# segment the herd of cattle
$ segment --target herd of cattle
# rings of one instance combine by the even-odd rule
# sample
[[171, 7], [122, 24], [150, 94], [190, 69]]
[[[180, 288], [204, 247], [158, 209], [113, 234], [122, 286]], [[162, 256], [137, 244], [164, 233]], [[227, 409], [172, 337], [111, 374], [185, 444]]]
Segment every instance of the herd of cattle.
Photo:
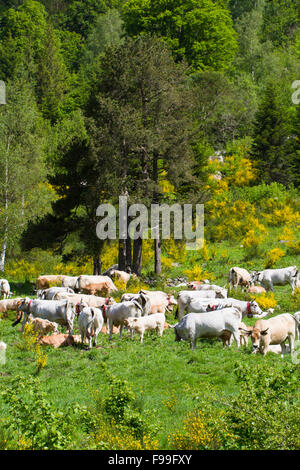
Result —
[[[135, 294], [125, 292], [118, 303], [110, 295], [118, 291], [112, 279], [121, 279], [126, 285], [132, 275], [112, 268], [108, 275], [96, 276], [83, 275], [75, 277], [61, 275], [41, 276], [37, 279], [36, 298], [12, 298], [8, 281], [4, 279], [0, 279], [0, 291], [3, 298], [0, 302], [0, 312], [7, 316], [7, 311], [16, 311], [18, 315], [12, 326], [22, 322], [22, 332], [27, 321], [37, 331], [41, 340], [48, 338], [43, 344], [51, 344], [51, 339], [59, 336], [58, 325], [66, 327], [69, 339], [73, 337], [74, 322], [77, 319], [82, 344], [88, 342], [88, 348], [97, 345], [97, 337], [101, 331], [108, 331], [110, 341], [113, 333], [119, 331], [120, 339], [124, 328], [128, 329], [133, 339], [134, 332], [139, 334], [141, 344], [146, 330], [156, 330], [160, 337], [165, 329], [169, 327], [174, 329], [176, 341], [186, 340], [194, 350], [198, 338], [220, 338], [226, 346], [230, 347], [234, 340], [238, 347], [248, 344], [248, 338], [252, 339], [252, 350], [264, 354], [271, 350], [282, 353], [293, 352], [295, 339], [299, 339], [300, 321], [300, 311], [293, 314], [285, 313], [266, 319], [262, 319], [273, 312], [273, 308], [263, 312], [256, 301], [241, 301], [227, 295], [228, 289], [205, 281], [201, 282], [195, 281], [186, 284], [186, 290], [178, 291], [177, 296], [160, 291], [141, 290]], [[289, 284], [293, 293], [300, 285], [300, 274], [295, 266], [286, 268], [272, 269], [250, 273], [245, 269], [237, 267], [231, 268], [227, 279], [230, 290], [235, 290], [240, 286], [249, 292], [256, 293], [273, 290], [274, 286]], [[175, 308], [176, 325], [167, 324], [165, 315], [166, 311], [172, 312]], [[258, 318], [253, 327], [247, 326], [242, 321], [244, 317]], [[50, 287], [55, 283], [61, 283], [59, 287]]]

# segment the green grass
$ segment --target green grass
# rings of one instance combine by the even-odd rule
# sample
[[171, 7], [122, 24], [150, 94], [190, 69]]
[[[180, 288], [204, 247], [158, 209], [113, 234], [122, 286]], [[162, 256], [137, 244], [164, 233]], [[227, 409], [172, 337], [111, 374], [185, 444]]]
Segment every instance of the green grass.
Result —
[[[46, 365], [39, 374], [43, 389], [59, 408], [63, 409], [68, 404], [77, 402], [81, 405], [94, 406], [96, 389], [102, 398], [106, 397], [109, 389], [107, 379], [100, 365], [104, 361], [110, 372], [120, 378], [128, 380], [135, 394], [135, 406], [140, 410], [150, 410], [160, 430], [158, 436], [160, 449], [168, 449], [168, 435], [181, 427], [185, 418], [197, 405], [197, 397], [201, 396], [204, 390], [218, 391], [229, 397], [238, 393], [239, 389], [234, 372], [234, 366], [237, 361], [253, 366], [258, 363], [282, 369], [292, 360], [288, 355], [283, 358], [270, 352], [266, 357], [251, 354], [251, 345], [237, 349], [235, 344], [229, 349], [223, 348], [220, 340], [198, 340], [197, 347], [193, 352], [187, 342], [175, 342], [173, 329], [166, 329], [161, 339], [154, 333], [145, 334], [143, 345], [136, 334], [132, 341], [125, 331], [122, 340], [116, 334], [110, 343], [107, 335], [100, 334], [98, 338], [98, 348], [88, 352], [80, 346], [55, 349], [46, 346], [43, 350], [48, 356]], [[4, 387], [17, 373], [27, 376], [36, 374], [37, 368], [34, 353], [18, 349], [18, 343], [21, 337], [20, 326], [11, 327], [16, 315], [11, 311], [8, 318], [0, 320], [0, 340], [7, 342], [6, 364], [0, 366], [0, 387]], [[263, 259], [258, 258], [245, 262], [242, 248], [224, 243], [216, 245], [217, 250], [215, 258], [203, 264], [194, 253], [188, 253], [183, 264], [168, 273], [167, 277], [182, 275], [184, 270], [191, 267], [190, 260], [193, 258], [216, 276], [215, 283], [224, 286], [227, 280], [227, 274], [230, 267], [236, 265], [252, 269], [259, 269], [263, 267]], [[274, 314], [299, 311], [300, 305], [292, 301], [290, 286], [275, 287], [275, 298], [281, 307]], [[27, 283], [10, 282], [16, 296], [31, 296], [34, 285]], [[299, 257], [286, 256], [279, 263], [281, 267], [299, 263]], [[228, 250], [230, 260], [221, 264], [219, 255], [224, 249]], [[8, 412], [7, 408], [0, 399], [0, 416], [6, 416]], [[164, 287], [163, 278], [158, 280], [157, 287], [171, 291], [176, 289]], [[169, 313], [166, 320], [172, 324], [177, 321]], [[245, 319], [245, 323], [252, 325], [256, 319]], [[238, 293], [240, 297], [247, 298], [246, 294]], [[78, 334], [77, 322], [74, 332]]]

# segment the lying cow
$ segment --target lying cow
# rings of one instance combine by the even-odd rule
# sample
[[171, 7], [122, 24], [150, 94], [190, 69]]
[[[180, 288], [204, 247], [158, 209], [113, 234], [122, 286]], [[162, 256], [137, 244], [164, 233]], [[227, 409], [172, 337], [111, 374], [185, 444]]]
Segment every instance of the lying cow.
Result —
[[192, 290], [201, 291], [207, 291], [212, 290], [217, 292], [223, 294], [222, 297], [225, 298], [227, 297], [227, 289], [217, 285], [213, 284], [197, 284], [190, 287], [190, 284], [189, 286]]
[[290, 314], [286, 313], [271, 318], [267, 320], [257, 320], [252, 329], [252, 330], [246, 332], [251, 338], [253, 346], [253, 353], [259, 352], [264, 355], [269, 351], [269, 345], [280, 345], [282, 353], [283, 355], [286, 351], [285, 342], [288, 340], [291, 353], [293, 354], [295, 337], [297, 334], [297, 330], [299, 326], [297, 319]]
[[3, 299], [7, 299], [10, 295], [10, 286], [9, 282], [5, 279], [0, 279], [0, 294]]
[[[141, 317], [143, 312], [143, 308], [137, 301], [133, 300], [134, 301], [125, 301], [120, 303], [116, 303], [106, 308], [106, 313], [109, 335], [109, 340], [111, 340], [113, 332], [113, 326], [120, 326], [120, 338], [122, 338], [122, 332], [124, 325], [124, 320], [130, 317]], [[131, 332], [131, 337], [133, 337], [133, 332]]]
[[22, 320], [22, 316], [24, 316], [22, 324], [22, 331], [24, 331], [25, 324], [28, 320], [28, 317], [31, 313], [33, 317], [37, 317], [54, 322], [66, 327], [69, 333], [72, 334], [75, 315], [75, 305], [68, 300], [44, 300], [24, 298], [18, 305], [18, 317], [12, 326], [14, 326]]
[[97, 342], [97, 337], [103, 326], [104, 322], [103, 316], [101, 310], [97, 308], [90, 307], [86, 304], [82, 303], [84, 304], [80, 304], [80, 313], [78, 319], [78, 325], [80, 330], [82, 346], [86, 338], [88, 341], [88, 346], [90, 350], [92, 346], [92, 338], [93, 340], [93, 346], [96, 346]]
[[80, 336], [78, 335], [71, 335], [59, 333], [47, 336], [43, 336], [43, 337], [39, 339], [40, 344], [47, 346], [53, 346], [54, 348], [70, 346], [74, 346], [80, 342]]
[[257, 294], [266, 293], [266, 289], [264, 287], [260, 286], [255, 286], [253, 285], [249, 287], [247, 291], [248, 293]]
[[19, 298], [0, 300], [0, 313], [3, 313], [5, 317], [6, 316], [7, 316], [8, 311], [17, 311], [18, 303], [24, 299], [20, 297], [21, 298]]
[[140, 335], [140, 342], [143, 343], [143, 339], [145, 331], [152, 330], [156, 330], [159, 337], [161, 337], [163, 333], [164, 329], [165, 321], [165, 317], [164, 313], [156, 313], [138, 318], [130, 317], [124, 320], [124, 325], [129, 327], [132, 330]]
[[278, 285], [282, 286], [288, 284], [290, 284], [293, 293], [296, 286], [296, 281], [298, 273], [298, 270], [296, 266], [291, 266], [291, 267], [276, 269], [268, 269], [261, 271], [257, 271], [251, 274], [251, 282], [256, 283], [254, 282], [258, 282], [268, 291], [274, 291], [274, 285]]
[[242, 316], [240, 311], [237, 308], [233, 307], [213, 312], [203, 313], [190, 313], [184, 316], [177, 324], [173, 326], [175, 333], [175, 341], [185, 340], [190, 342], [191, 349], [194, 349], [198, 338], [203, 338], [220, 337], [225, 331], [229, 331], [233, 336], [239, 349], [240, 343], [239, 326]]
[[251, 284], [251, 276], [249, 272], [246, 269], [238, 267], [232, 267], [229, 272], [228, 277], [228, 283], [230, 286], [230, 288], [234, 288], [236, 290], [238, 286], [245, 286], [249, 288]]
[[33, 326], [33, 331], [37, 333], [40, 337], [48, 334], [49, 333], [58, 333], [58, 325], [56, 322], [52, 322], [46, 319], [42, 319], [37, 317], [35, 318], [30, 314], [28, 318], [29, 323]]
[[37, 292], [37, 298], [39, 299], [50, 300], [54, 300], [57, 293], [61, 293], [74, 294], [74, 292], [71, 288], [67, 287], [51, 287], [51, 288], [39, 290]]
[[36, 287], [37, 291], [38, 290], [46, 289], [51, 287], [51, 285], [57, 284], [57, 285], [61, 284], [62, 280], [65, 276], [63, 275], [42, 275], [37, 278]]
[[92, 295], [95, 295], [99, 293], [104, 292], [108, 295], [113, 291], [118, 291], [112, 280], [109, 276], [96, 276], [82, 275], [78, 277], [75, 287], [80, 293], [84, 293]]

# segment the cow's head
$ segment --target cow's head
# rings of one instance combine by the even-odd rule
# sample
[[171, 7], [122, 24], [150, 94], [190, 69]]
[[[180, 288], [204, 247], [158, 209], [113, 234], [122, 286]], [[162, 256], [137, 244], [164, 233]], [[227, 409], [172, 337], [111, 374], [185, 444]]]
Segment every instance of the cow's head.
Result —
[[248, 316], [250, 316], [254, 314], [258, 315], [262, 315], [263, 313], [263, 312], [260, 308], [256, 301], [252, 300], [252, 301], [248, 303]]
[[255, 271], [250, 274], [250, 285], [254, 285], [255, 283], [260, 282], [261, 276], [261, 272], [257, 271]]
[[172, 312], [173, 308], [173, 307], [177, 305], [177, 302], [173, 294], [168, 294], [167, 299], [168, 304], [166, 308], [169, 312]]

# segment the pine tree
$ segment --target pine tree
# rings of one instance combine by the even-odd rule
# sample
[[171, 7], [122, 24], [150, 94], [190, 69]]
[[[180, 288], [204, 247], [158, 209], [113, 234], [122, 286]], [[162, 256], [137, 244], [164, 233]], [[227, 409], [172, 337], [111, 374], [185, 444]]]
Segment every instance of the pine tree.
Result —
[[291, 120], [288, 111], [281, 102], [280, 95], [280, 91], [275, 83], [269, 83], [265, 91], [264, 96], [257, 112], [254, 130], [254, 141], [252, 153], [252, 158], [256, 161], [261, 180], [267, 183], [274, 182], [278, 182], [288, 186], [293, 180], [292, 158], [293, 154], [292, 147], [292, 129]]

